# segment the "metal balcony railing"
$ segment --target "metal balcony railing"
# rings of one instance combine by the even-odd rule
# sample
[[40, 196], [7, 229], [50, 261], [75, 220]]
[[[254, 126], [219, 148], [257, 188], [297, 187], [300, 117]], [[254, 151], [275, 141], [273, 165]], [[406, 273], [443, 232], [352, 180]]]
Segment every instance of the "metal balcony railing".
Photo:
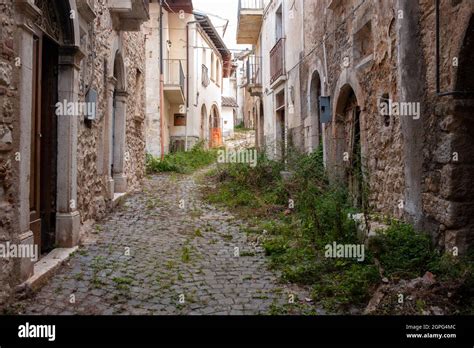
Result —
[[238, 6], [239, 14], [241, 10], [263, 10], [264, 8], [264, 0], [239, 0], [239, 8]]
[[164, 73], [164, 82], [165, 86], [179, 86], [184, 96], [185, 88], [185, 77], [183, 68], [181, 60], [177, 59], [163, 59]]
[[277, 80], [281, 76], [285, 75], [285, 38], [280, 38], [270, 52], [270, 75], [271, 77], [270, 82], [271, 84]]
[[249, 85], [257, 86], [261, 86], [262, 84], [262, 57], [251, 55], [250, 57], [249, 55], [246, 65], [246, 83]]
[[202, 67], [201, 77], [201, 81], [203, 86], [206, 87], [210, 84], [209, 73], [208, 67], [203, 64]]

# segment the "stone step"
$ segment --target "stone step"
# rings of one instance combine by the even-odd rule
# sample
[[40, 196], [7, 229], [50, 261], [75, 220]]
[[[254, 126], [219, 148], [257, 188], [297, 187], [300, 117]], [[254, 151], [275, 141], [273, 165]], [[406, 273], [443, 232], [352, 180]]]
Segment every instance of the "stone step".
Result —
[[54, 275], [56, 271], [78, 248], [78, 246], [70, 248], [58, 248], [54, 249], [40, 260], [34, 265], [34, 272], [32, 276], [16, 288], [16, 292], [20, 294], [24, 294], [28, 295], [37, 291], [46, 284], [49, 279]]

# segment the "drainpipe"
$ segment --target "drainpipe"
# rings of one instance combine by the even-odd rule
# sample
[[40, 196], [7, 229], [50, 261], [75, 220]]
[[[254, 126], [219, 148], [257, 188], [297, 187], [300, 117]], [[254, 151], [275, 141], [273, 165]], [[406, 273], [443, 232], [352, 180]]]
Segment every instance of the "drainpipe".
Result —
[[326, 92], [326, 91], [328, 84], [328, 70], [326, 45], [326, 35], [324, 35], [323, 42], [323, 51], [325, 76], [324, 77], [323, 92], [322, 90], [323, 95], [327, 95]]
[[[190, 66], [189, 61], [189, 56], [190, 52], [189, 47], [189, 25], [199, 23], [199, 21], [191, 21], [186, 23], [186, 78], [186, 102], [185, 125], [185, 152], [189, 151], [188, 150], [188, 124], [189, 102], [189, 70]], [[196, 78], [197, 71], [194, 72], [195, 78]]]
[[[322, 91], [323, 95], [327, 95], [327, 92], [326, 92], [328, 84], [328, 65], [327, 60], [326, 39], [326, 35], [324, 35], [323, 42], [323, 46], [324, 68], [324, 74], [325, 74], [323, 83], [322, 84]], [[328, 159], [327, 146], [325, 146], [327, 140], [326, 139], [326, 124], [321, 123], [320, 126], [322, 130], [321, 132], [322, 136], [323, 156], [323, 164], [326, 169], [328, 163]]]
[[440, 25], [440, 17], [439, 10], [440, 4], [439, 0], [436, 0], [436, 12], [435, 16], [436, 24], [436, 92], [439, 97], [440, 93], [440, 37], [439, 33]]
[[160, 33], [160, 37], [159, 41], [160, 45], [159, 52], [160, 50], [160, 134], [161, 156], [161, 160], [164, 160], [164, 102], [163, 104], [164, 98], [164, 86], [163, 63], [163, 8], [163, 0], [160, 0], [160, 27], [159, 29]]
[[188, 123], [189, 101], [189, 65], [190, 67], [189, 60], [189, 23], [187, 23], [186, 26], [186, 103], [185, 124], [185, 152], [187, 152], [188, 148]]

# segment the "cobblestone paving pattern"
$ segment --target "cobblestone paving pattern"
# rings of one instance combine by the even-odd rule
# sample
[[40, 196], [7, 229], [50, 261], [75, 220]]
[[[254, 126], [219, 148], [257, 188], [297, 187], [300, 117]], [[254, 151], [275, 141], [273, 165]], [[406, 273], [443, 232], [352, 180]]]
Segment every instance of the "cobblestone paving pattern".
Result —
[[160, 174], [147, 179], [142, 192], [130, 196], [105, 219], [94, 226], [93, 233], [96, 237], [95, 243], [83, 245], [41, 290], [28, 299], [20, 302], [18, 313], [31, 314], [44, 314], [159, 315], [228, 315], [275, 314], [275, 308], [288, 307], [289, 293], [296, 296], [298, 313], [305, 313], [311, 305], [303, 302], [309, 295], [301, 288], [290, 288], [278, 282], [277, 274], [268, 269], [268, 262], [262, 250], [248, 242], [246, 235], [241, 229], [244, 224], [224, 210], [204, 203], [200, 198], [197, 176], [203, 172], [192, 175]]

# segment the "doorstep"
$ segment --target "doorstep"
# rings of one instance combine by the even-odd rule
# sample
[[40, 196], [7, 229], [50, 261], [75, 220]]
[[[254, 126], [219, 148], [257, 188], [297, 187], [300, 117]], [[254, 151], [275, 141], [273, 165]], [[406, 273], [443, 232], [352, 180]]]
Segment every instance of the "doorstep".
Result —
[[35, 263], [34, 268], [34, 272], [32, 276], [24, 282], [17, 287], [17, 292], [21, 292], [25, 291], [27, 293], [35, 292], [41, 288], [55, 273], [58, 268], [78, 249], [78, 246], [70, 248], [58, 248], [54, 249], [41, 259]]

